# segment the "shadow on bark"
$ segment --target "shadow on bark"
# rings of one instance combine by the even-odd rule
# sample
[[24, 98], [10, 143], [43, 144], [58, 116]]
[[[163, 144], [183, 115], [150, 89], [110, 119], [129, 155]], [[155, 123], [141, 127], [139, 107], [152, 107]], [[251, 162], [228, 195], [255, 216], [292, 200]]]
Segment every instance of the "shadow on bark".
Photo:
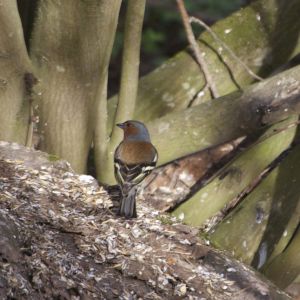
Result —
[[[262, 270], [264, 273], [264, 267], [268, 267], [274, 258], [285, 250], [294, 237], [293, 232], [295, 232], [297, 224], [296, 218], [299, 222], [299, 216], [297, 217], [297, 207], [299, 203], [300, 186], [299, 185], [299, 169], [300, 165], [299, 160], [299, 150], [294, 152], [292, 148], [289, 154], [289, 157], [284, 158], [289, 160], [289, 163], [286, 163], [279, 167], [276, 183], [274, 187], [274, 193], [272, 197], [273, 201], [272, 201], [266, 228], [260, 242], [252, 262], [252, 265], [257, 268], [263, 268]], [[298, 127], [292, 146], [296, 144], [299, 149], [300, 130]], [[289, 278], [288, 271], [286, 277], [286, 282], [291, 283], [294, 278]], [[295, 225], [288, 226], [291, 222], [295, 223]], [[280, 242], [282, 238], [286, 240], [284, 242]], [[284, 284], [281, 282], [281, 286], [285, 288]]]
[[[300, 1], [292, 1], [276, 0], [278, 8], [278, 14], [275, 20], [270, 19], [267, 11], [269, 7], [265, 7], [266, 3], [257, 1], [256, 5], [251, 6], [257, 11], [257, 15], [260, 16], [260, 20], [268, 33], [270, 27], [273, 28], [272, 32], [269, 36], [269, 40], [270, 48], [269, 52], [265, 57], [263, 62], [262, 67], [258, 73], [259, 75], [263, 76], [267, 74], [274, 68], [274, 64], [279, 66], [289, 60], [289, 59], [298, 46], [297, 43], [300, 31], [300, 20], [298, 12], [300, 11]], [[287, 26], [285, 26], [288, 18], [292, 22]], [[272, 22], [276, 22], [274, 26], [271, 25]], [[283, 49], [278, 53], [278, 48]], [[290, 34], [286, 34], [287, 31]], [[280, 46], [284, 44], [284, 47]]]

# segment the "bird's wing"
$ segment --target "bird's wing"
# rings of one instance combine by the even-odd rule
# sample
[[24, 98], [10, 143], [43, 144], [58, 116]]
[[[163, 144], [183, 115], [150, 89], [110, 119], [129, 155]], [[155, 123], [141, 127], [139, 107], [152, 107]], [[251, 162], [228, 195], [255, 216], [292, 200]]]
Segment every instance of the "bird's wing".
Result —
[[115, 159], [115, 175], [118, 182], [123, 186], [128, 185], [132, 186], [137, 184], [141, 182], [154, 168], [156, 164], [156, 160], [150, 163], [137, 164], [127, 165], [120, 160], [119, 159]]

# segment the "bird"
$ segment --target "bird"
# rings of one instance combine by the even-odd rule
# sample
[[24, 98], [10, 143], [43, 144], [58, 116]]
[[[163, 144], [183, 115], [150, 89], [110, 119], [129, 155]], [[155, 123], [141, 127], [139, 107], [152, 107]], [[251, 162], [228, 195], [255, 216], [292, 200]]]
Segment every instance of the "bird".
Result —
[[142, 122], [134, 120], [129, 120], [125, 122], [117, 124], [116, 125], [123, 130], [123, 139], [116, 149], [114, 155], [114, 172], [116, 180], [122, 192], [122, 197], [118, 214], [125, 217], [127, 219], [137, 217], [136, 208], [136, 195], [139, 183], [141, 183], [151, 172], [156, 166], [158, 155], [156, 148], [152, 144], [148, 130]]

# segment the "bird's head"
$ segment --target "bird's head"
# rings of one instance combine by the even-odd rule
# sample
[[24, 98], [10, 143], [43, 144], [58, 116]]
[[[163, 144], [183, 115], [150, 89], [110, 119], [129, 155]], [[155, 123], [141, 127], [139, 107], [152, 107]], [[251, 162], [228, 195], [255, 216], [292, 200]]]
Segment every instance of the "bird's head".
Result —
[[119, 128], [123, 129], [124, 133], [124, 140], [139, 141], [146, 141], [150, 142], [150, 136], [148, 131], [146, 127], [142, 122], [133, 120], [129, 120], [125, 122], [117, 124]]

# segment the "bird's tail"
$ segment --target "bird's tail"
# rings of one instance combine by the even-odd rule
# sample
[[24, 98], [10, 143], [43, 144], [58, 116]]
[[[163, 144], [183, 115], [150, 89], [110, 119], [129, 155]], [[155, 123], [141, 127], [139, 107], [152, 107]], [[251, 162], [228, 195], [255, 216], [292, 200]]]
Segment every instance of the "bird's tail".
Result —
[[136, 187], [132, 187], [128, 192], [129, 193], [123, 192], [123, 195], [119, 211], [119, 215], [124, 216], [126, 217], [124, 218], [135, 218], [137, 217], [136, 208], [136, 195], [137, 191]]

